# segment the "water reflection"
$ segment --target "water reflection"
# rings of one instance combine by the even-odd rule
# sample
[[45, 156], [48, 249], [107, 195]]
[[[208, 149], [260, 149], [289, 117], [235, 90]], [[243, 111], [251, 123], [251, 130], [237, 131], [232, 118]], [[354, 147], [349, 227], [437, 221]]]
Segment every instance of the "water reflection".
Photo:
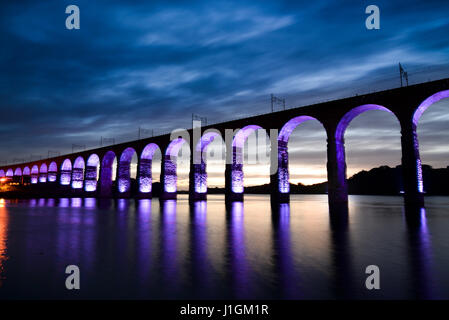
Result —
[[[191, 203], [183, 199], [162, 201], [146, 199], [139, 200], [119, 199], [113, 201], [90, 198], [37, 199], [18, 202], [0, 201], [0, 297], [49, 297], [73, 297], [64, 289], [65, 267], [70, 264], [78, 265], [82, 271], [83, 298], [181, 298], [294, 299], [325, 298], [349, 299], [358, 298], [391, 298], [412, 296], [421, 299], [449, 297], [449, 286], [440, 283], [434, 270], [432, 249], [436, 247], [443, 253], [449, 238], [446, 232], [447, 206], [439, 211], [431, 207], [428, 211], [441, 213], [439, 223], [446, 223], [441, 229], [435, 229], [435, 221], [422, 209], [413, 212], [407, 209], [403, 215], [401, 206], [386, 206], [384, 199], [363, 198], [365, 202], [356, 202], [357, 209], [348, 214], [330, 214], [310, 197], [301, 198], [292, 204], [274, 205], [271, 212], [265, 205], [270, 206], [269, 198], [259, 196], [244, 202], [233, 202], [226, 207], [223, 202], [210, 200]], [[405, 282], [398, 281], [402, 286], [392, 293], [380, 290], [377, 296], [368, 295], [364, 287], [366, 261], [379, 261], [383, 273], [396, 284], [395, 278], [402, 277]], [[388, 236], [388, 241], [373, 241]], [[449, 261], [444, 254], [439, 261]]]
[[411, 285], [413, 294], [415, 299], [436, 299], [434, 289], [434, 280], [432, 276], [432, 265], [431, 263], [433, 259], [431, 251], [431, 241], [427, 225], [426, 208], [421, 208], [405, 207], [404, 215], [407, 227], [407, 235], [409, 254], [409, 263], [411, 270]]
[[239, 299], [248, 298], [251, 296], [251, 291], [249, 278], [250, 274], [249, 266], [247, 260], [244, 218], [244, 202], [233, 202], [227, 206], [226, 225], [227, 232], [228, 262], [229, 263], [228, 268], [229, 277], [232, 285], [232, 293], [234, 297]]
[[301, 296], [300, 283], [301, 285], [299, 274], [296, 272], [295, 265], [293, 258], [294, 253], [292, 249], [290, 221], [290, 203], [272, 204], [273, 249], [273, 258], [275, 262], [275, 269], [274, 273], [278, 276], [279, 287], [280, 291], [278, 297], [288, 299], [300, 299], [302, 295]]
[[7, 239], [9, 219], [8, 211], [5, 207], [5, 200], [0, 198], [0, 289], [3, 285], [3, 281], [5, 278], [5, 272], [4, 265], [7, 259]]
[[353, 277], [355, 272], [352, 267], [352, 258], [351, 245], [349, 237], [349, 216], [344, 209], [343, 211], [333, 212], [329, 213], [330, 230], [329, 247], [331, 251], [331, 257], [333, 266], [332, 269], [334, 282], [332, 286], [336, 299], [349, 299], [354, 297], [354, 290], [355, 286]]
[[176, 294], [177, 286], [179, 282], [179, 263], [178, 259], [180, 254], [178, 251], [177, 238], [178, 235], [176, 221], [176, 207], [177, 203], [176, 200], [166, 200], [161, 202], [160, 238], [160, 242], [161, 246], [160, 251], [160, 256], [162, 268], [161, 269], [162, 276], [165, 287], [161, 289], [169, 294]]

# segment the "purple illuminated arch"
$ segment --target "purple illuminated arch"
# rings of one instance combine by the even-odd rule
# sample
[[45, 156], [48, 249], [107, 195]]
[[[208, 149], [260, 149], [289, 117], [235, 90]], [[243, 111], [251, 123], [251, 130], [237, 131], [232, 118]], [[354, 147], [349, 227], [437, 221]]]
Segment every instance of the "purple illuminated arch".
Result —
[[31, 182], [32, 184], [36, 184], [38, 182], [39, 170], [38, 166], [36, 165], [34, 165], [31, 169]]
[[13, 177], [14, 173], [13, 172], [13, 168], [12, 170], [11, 168], [7, 170], [6, 173], [6, 177]]
[[219, 132], [210, 130], [204, 133], [200, 140], [196, 143], [195, 151], [193, 156], [194, 160], [193, 168], [194, 172], [194, 187], [196, 193], [207, 193], [207, 173], [206, 166], [207, 168], [206, 159], [206, 155], [205, 153], [209, 144], [215, 140], [215, 138], [220, 137], [221, 139], [221, 135]]
[[112, 195], [112, 190], [113, 164], [116, 157], [115, 153], [112, 151], [108, 151], [104, 156], [101, 163], [100, 174], [100, 192], [103, 197], [108, 197]]
[[232, 165], [232, 169], [231, 173], [232, 179], [231, 190], [235, 193], [243, 193], [244, 189], [244, 185], [243, 162], [243, 148], [246, 140], [250, 134], [263, 128], [257, 125], [248, 125], [238, 131], [233, 140], [232, 144], [233, 150]]
[[170, 193], [175, 193], [177, 190], [177, 168], [176, 161], [179, 151], [184, 143], [187, 143], [185, 139], [179, 137], [171, 142], [167, 148], [165, 153], [164, 160], [164, 191]]
[[298, 125], [307, 121], [314, 120], [318, 121], [322, 125], [320, 121], [313, 117], [307, 116], [299, 116], [290, 120], [284, 125], [280, 131], [278, 138], [278, 187], [280, 193], [289, 193], [290, 191], [289, 175], [288, 166], [288, 141], [291, 134]]
[[75, 159], [72, 172], [72, 180], [71, 184], [73, 189], [79, 189], [83, 188], [84, 176], [85, 160], [80, 156]]
[[72, 168], [72, 164], [70, 160], [71, 159], [65, 159], [62, 164], [61, 167], [60, 185], [70, 185], [71, 180]]
[[20, 167], [19, 167], [17, 168], [16, 168], [14, 172], [14, 176], [22, 176], [22, 171]]
[[415, 112], [413, 116], [413, 122], [416, 127], [422, 115], [429, 106], [441, 100], [449, 97], [449, 90], [445, 90], [434, 94], [423, 101], [418, 107]]
[[139, 168], [139, 191], [142, 193], [150, 193], [152, 190], [152, 160], [156, 151], [160, 148], [155, 144], [150, 142], [143, 150], [141, 154]]
[[133, 148], [129, 147], [124, 150], [121, 155], [118, 165], [118, 189], [119, 193], [125, 193], [130, 191], [131, 185], [131, 163], [133, 155], [137, 153]]
[[392, 111], [385, 107], [380, 105], [372, 104], [366, 104], [354, 108], [345, 114], [338, 124], [335, 133], [336, 152], [337, 164], [337, 182], [339, 186], [346, 186], [346, 162], [345, 155], [344, 138], [345, 132], [351, 121], [359, 115], [367, 111], [372, 110], [382, 110], [390, 113], [394, 115], [397, 120], [399, 121], [396, 116]]
[[96, 191], [97, 187], [97, 171], [100, 160], [97, 154], [93, 154], [88, 157], [85, 175], [85, 191], [91, 192]]
[[23, 176], [29, 176], [31, 173], [30, 169], [28, 166], [24, 168], [23, 171]]
[[57, 179], [57, 165], [55, 161], [51, 162], [48, 168], [48, 181], [51, 182], [55, 182]]
[[5, 171], [4, 170], [0, 170], [0, 178], [5, 177]]
[[47, 167], [46, 163], [42, 163], [41, 167], [40, 165], [39, 176], [39, 182], [44, 183], [47, 181]]
[[335, 134], [336, 141], [343, 142], [345, 132], [351, 121], [359, 115], [367, 111], [374, 110], [381, 110], [386, 111], [394, 115], [395, 115], [396, 119], [397, 119], [396, 115], [390, 110], [387, 108], [383, 106], [374, 104], [365, 104], [367, 105], [363, 105], [356, 107], [345, 114], [343, 118], [340, 121], [338, 125]]

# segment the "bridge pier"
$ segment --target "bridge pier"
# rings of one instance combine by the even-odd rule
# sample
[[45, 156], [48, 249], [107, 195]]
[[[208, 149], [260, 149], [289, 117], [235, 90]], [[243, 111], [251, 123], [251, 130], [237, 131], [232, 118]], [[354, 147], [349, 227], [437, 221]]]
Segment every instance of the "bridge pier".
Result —
[[410, 120], [405, 121], [401, 121], [401, 135], [402, 157], [403, 182], [404, 192], [404, 202], [407, 207], [424, 207], [424, 191], [423, 182], [421, 161], [419, 153], [419, 144], [416, 129], [416, 125]]
[[275, 146], [271, 145], [271, 158], [270, 179], [271, 201], [273, 203], [289, 203], [290, 199], [290, 185], [289, 181], [288, 160], [288, 154], [287, 141], [279, 140]]
[[236, 201], [241, 202], [244, 200], [244, 192], [238, 193], [232, 191], [233, 168], [233, 164], [228, 164], [227, 162], [225, 172], [225, 201], [228, 202], [232, 202]]
[[97, 167], [95, 166], [86, 166], [85, 178], [84, 179], [85, 189], [86, 193], [91, 193], [91, 194], [95, 192], [97, 188]]
[[327, 146], [327, 153], [328, 159], [327, 163], [328, 183], [328, 203], [330, 212], [343, 212], [347, 211], [348, 205], [348, 190], [346, 176], [346, 166], [345, 155], [344, 138], [337, 140], [333, 133], [328, 133]]
[[176, 157], [165, 154], [162, 159], [161, 164], [161, 174], [160, 172], [161, 189], [160, 200], [173, 200], [177, 199], [177, 189], [176, 182], [177, 184], [176, 161]]
[[189, 178], [189, 200], [190, 202], [194, 201], [198, 201], [207, 200], [207, 179], [206, 164], [201, 158], [201, 163], [197, 164], [192, 161], [193, 157], [191, 155], [191, 160]]
[[147, 199], [152, 198], [152, 159], [139, 158], [139, 162], [138, 166], [139, 168], [137, 177], [138, 185], [138, 190], [137, 197], [140, 199]]

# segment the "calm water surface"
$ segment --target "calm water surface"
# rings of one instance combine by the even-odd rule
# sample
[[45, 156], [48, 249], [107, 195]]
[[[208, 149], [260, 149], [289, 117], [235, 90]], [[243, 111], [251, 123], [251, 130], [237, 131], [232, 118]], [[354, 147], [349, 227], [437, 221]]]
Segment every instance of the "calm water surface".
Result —
[[[246, 195], [244, 203], [236, 203], [227, 209], [222, 195], [210, 195], [208, 201], [189, 206], [187, 196], [181, 195], [177, 201], [141, 200], [100, 201], [93, 199], [41, 199], [21, 201], [0, 200], [0, 299], [35, 298], [52, 298], [75, 299], [83, 298], [186, 299], [244, 298], [255, 299], [395, 299], [416, 298], [449, 299], [449, 197], [427, 198], [427, 208], [419, 213], [419, 223], [407, 223], [401, 197], [351, 196], [348, 219], [330, 219], [326, 195], [296, 195], [291, 197], [291, 203], [272, 210], [268, 195]], [[381, 274], [381, 290], [369, 291], [365, 289], [365, 267], [372, 264], [379, 266]], [[79, 266], [81, 273], [81, 290], [65, 290], [65, 267], [72, 264]]]

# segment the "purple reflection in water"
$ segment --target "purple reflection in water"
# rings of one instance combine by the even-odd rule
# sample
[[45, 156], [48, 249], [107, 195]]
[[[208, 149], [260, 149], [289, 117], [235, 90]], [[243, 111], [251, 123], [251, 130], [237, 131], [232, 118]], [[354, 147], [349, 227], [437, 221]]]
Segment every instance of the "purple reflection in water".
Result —
[[249, 278], [250, 274], [249, 266], [247, 261], [244, 216], [244, 202], [233, 202], [231, 205], [231, 209], [228, 218], [228, 242], [230, 261], [230, 275], [232, 279], [235, 298], [246, 298], [250, 297]]
[[84, 207], [90, 209], [96, 208], [96, 198], [85, 198], [84, 201]]
[[70, 206], [74, 208], [78, 208], [82, 207], [82, 198], [71, 198], [71, 201]]
[[176, 200], [167, 200], [162, 203], [161, 228], [160, 235], [161, 233], [161, 260], [163, 271], [164, 283], [166, 284], [169, 291], [174, 290], [179, 283], [178, 256], [177, 236], [176, 209]]
[[207, 201], [197, 201], [192, 204], [191, 210], [192, 210], [191, 236], [192, 242], [191, 246], [192, 252], [192, 262], [193, 280], [198, 290], [204, 290], [208, 291], [206, 287], [208, 286], [207, 280], [210, 276], [208, 275], [211, 268], [210, 262], [208, 256], [207, 218]]
[[70, 203], [70, 199], [68, 198], [60, 198], [59, 201], [59, 207], [65, 208], [69, 207]]

